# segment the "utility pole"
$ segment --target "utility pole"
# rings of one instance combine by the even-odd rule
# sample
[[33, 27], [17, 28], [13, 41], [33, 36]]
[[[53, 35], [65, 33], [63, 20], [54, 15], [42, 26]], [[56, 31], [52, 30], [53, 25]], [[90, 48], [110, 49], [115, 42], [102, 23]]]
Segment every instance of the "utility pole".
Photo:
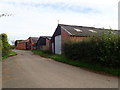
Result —
[[58, 23], [59, 25], [59, 21], [58, 19]]

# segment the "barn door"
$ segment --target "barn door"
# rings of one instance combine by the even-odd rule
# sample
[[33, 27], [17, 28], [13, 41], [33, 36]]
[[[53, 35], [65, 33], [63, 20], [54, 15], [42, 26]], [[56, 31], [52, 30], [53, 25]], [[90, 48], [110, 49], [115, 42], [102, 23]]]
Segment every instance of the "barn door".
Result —
[[55, 54], [61, 54], [61, 35], [59, 35], [55, 37]]

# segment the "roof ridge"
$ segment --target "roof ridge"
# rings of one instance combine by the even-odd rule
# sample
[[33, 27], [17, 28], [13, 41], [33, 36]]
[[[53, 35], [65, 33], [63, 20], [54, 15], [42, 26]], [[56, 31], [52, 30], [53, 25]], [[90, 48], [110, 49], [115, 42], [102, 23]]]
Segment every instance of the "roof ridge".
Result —
[[91, 27], [85, 26], [73, 25], [62, 24], [58, 24], [58, 25], [63, 26], [67, 26], [78, 27], [90, 28], [94, 28], [96, 27]]
[[[61, 26], [66, 26], [75, 27], [88, 28], [96, 29], [105, 30], [110, 30], [112, 29], [103, 28], [91, 27], [93, 26], [89, 27], [91, 26], [84, 26], [74, 25], [62, 24], [57, 24]], [[114, 30], [113, 28], [112, 30]]]
[[38, 38], [47, 38], [47, 39], [52, 37], [50, 36], [41, 36]]

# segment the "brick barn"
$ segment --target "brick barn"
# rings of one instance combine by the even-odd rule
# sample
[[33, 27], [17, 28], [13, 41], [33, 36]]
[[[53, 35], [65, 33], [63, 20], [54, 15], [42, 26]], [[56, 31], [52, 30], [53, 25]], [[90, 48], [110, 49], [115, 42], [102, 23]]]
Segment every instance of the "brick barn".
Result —
[[40, 38], [38, 40], [36, 46], [37, 44], [37, 49], [40, 50], [47, 51], [51, 51], [51, 36], [40, 36]]
[[28, 49], [31, 50], [36, 49], [36, 44], [38, 40], [38, 37], [30, 37], [26, 40], [28, 40]]
[[29, 42], [26, 40], [16, 40], [15, 43], [16, 49], [27, 50], [28, 48], [27, 43]]
[[103, 31], [104, 31], [108, 30], [107, 31], [110, 29], [104, 29], [92, 27], [80, 26], [70, 25], [58, 24], [58, 25], [53, 35], [51, 40], [52, 42], [52, 52], [55, 54], [61, 54], [63, 53], [63, 49], [62, 48], [65, 42], [70, 40], [71, 41], [81, 41], [88, 38], [90, 36], [97, 35], [101, 35]]

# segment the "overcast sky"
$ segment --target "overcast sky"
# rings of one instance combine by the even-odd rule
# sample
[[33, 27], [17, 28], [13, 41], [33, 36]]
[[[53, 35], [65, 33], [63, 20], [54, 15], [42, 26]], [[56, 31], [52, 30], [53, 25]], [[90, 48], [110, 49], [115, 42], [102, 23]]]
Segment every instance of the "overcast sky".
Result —
[[120, 0], [0, 0], [0, 15], [3, 13], [7, 13], [12, 14], [12, 16], [6, 17], [1, 17], [0, 20], [0, 33], [5, 33], [8, 35], [9, 41], [19, 39], [26, 39], [31, 36], [35, 37], [44, 36], [52, 36], [58, 24], [58, 19], [60, 24], [64, 24], [73, 25], [98, 27], [103, 28], [103, 27], [106, 28], [118, 29], [118, 1]]

